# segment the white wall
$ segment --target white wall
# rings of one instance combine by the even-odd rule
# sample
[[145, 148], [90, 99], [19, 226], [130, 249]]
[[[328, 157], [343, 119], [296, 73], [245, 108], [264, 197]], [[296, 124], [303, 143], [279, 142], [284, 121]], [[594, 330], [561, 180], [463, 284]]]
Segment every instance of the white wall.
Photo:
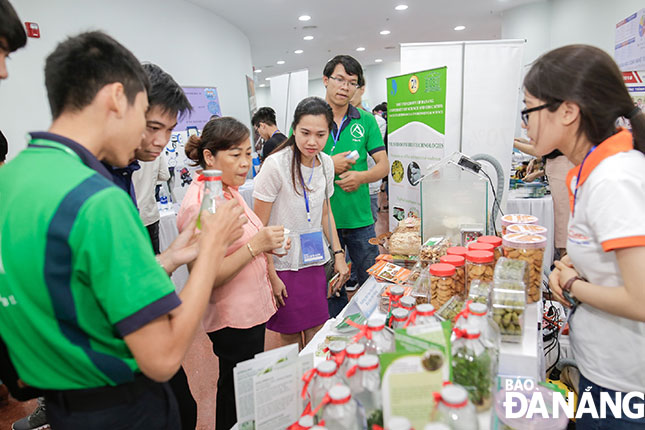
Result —
[[8, 63], [9, 79], [0, 85], [0, 126], [9, 141], [9, 159], [26, 146], [24, 135], [29, 131], [46, 129], [50, 125], [51, 118], [44, 85], [44, 62], [46, 57], [64, 37], [88, 30], [104, 30], [131, 50], [139, 60], [156, 63], [169, 73], [183, 86], [217, 86], [223, 114], [233, 116], [250, 126], [245, 75], [252, 76], [252, 64], [249, 40], [241, 31], [212, 12], [182, 0], [109, 0], [75, 0], [20, 0], [12, 2], [21, 20], [37, 22], [41, 30], [41, 39], [29, 39], [26, 47], [12, 54], [12, 60]]
[[618, 0], [614, 1], [600, 0], [550, 0], [543, 2], [533, 3], [508, 10], [503, 14], [502, 27], [502, 39], [509, 39], [523, 38], [527, 40], [525, 51], [524, 64], [529, 64], [542, 54], [552, 49], [565, 45], [579, 43], [594, 45], [604, 50], [613, 56], [614, 52], [615, 24], [619, 21], [644, 7], [643, 1], [637, 0]]

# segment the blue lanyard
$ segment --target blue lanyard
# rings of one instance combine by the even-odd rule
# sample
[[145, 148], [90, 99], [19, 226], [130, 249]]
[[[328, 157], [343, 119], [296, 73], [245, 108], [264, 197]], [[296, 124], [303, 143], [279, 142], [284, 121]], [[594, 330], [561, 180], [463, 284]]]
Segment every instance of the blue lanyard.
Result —
[[271, 138], [281, 131], [277, 130], [276, 131], [275, 130], [271, 136]]
[[334, 142], [331, 152], [333, 154], [334, 151], [337, 143], [338, 141], [346, 119], [348, 119], [347, 118], [346, 114], [343, 118], [343, 121], [342, 119], [341, 124], [337, 131], [336, 135], [334, 135], [333, 130], [331, 134]]
[[[307, 213], [307, 219], [308, 221], [310, 225], [311, 223], [311, 218], [309, 202], [304, 181], [301, 176], [301, 182], [303, 186], [303, 192], [305, 201], [305, 205]], [[311, 173], [307, 183], [307, 186], [309, 186], [312, 180], [315, 167], [315, 162], [316, 160], [315, 157], [312, 164]]]
[[588, 152], [584, 158], [580, 166], [580, 168], [577, 177], [576, 186], [574, 192], [574, 201], [572, 213], [572, 217], [575, 213], [575, 207], [577, 198], [577, 194], [580, 184], [581, 175], [583, 168], [585, 162], [588, 157], [596, 148], [596, 146], [593, 146]]

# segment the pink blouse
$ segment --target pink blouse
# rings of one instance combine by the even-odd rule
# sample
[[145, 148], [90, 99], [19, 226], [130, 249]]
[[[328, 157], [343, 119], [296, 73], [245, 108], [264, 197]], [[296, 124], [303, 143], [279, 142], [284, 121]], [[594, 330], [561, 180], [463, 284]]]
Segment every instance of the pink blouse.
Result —
[[[249, 263], [232, 279], [227, 283], [213, 289], [208, 307], [202, 323], [206, 332], [212, 332], [226, 327], [237, 328], [249, 328], [266, 322], [277, 310], [268, 275], [267, 259], [264, 253], [260, 253]], [[181, 205], [177, 218], [177, 225], [180, 232], [187, 227], [190, 221], [199, 213], [204, 185], [203, 181], [194, 180], [189, 187]], [[223, 194], [228, 200], [235, 198], [243, 208], [248, 221], [244, 226], [242, 237], [229, 247], [226, 256], [230, 255], [246, 244], [263, 226], [262, 222], [248, 206], [235, 188], [229, 187], [230, 193]]]

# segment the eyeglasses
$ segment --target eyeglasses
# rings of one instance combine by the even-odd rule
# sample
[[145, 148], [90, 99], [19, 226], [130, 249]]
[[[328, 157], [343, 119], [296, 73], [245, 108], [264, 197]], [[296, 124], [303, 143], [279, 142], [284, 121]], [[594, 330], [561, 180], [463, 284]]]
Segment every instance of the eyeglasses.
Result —
[[525, 126], [528, 126], [529, 117], [529, 113], [535, 112], [547, 108], [557, 105], [558, 105], [562, 102], [561, 101], [557, 101], [555, 102], [551, 102], [535, 107], [527, 109], [522, 110], [521, 113], [522, 120]]
[[359, 87], [358, 83], [353, 81], [349, 81], [342, 78], [331, 76], [328, 78], [331, 79], [337, 82], [341, 87], [345, 85], [346, 84], [350, 87], [355, 89]]

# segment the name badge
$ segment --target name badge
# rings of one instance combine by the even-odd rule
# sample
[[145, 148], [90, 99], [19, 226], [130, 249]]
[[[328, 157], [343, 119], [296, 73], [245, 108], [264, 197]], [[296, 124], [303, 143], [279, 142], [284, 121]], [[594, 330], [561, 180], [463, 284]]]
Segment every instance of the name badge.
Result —
[[308, 264], [316, 262], [324, 261], [325, 255], [324, 251], [325, 245], [323, 238], [323, 234], [321, 230], [300, 234], [300, 239], [302, 258], [303, 264]]

